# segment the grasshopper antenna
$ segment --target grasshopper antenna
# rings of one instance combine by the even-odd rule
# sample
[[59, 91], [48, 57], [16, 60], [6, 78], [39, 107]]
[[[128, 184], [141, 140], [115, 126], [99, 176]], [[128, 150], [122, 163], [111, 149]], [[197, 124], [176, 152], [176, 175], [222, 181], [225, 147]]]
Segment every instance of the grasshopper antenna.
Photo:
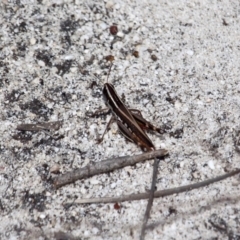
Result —
[[108, 84], [108, 79], [110, 75], [111, 69], [113, 65], [112, 61], [108, 72], [107, 78], [107, 82]]
[[[110, 75], [111, 69], [113, 65], [112, 61], [108, 71], [107, 78], [107, 82], [108, 84], [108, 80]], [[99, 80], [101, 83], [101, 80], [97, 75], [93, 74], [93, 76]]]

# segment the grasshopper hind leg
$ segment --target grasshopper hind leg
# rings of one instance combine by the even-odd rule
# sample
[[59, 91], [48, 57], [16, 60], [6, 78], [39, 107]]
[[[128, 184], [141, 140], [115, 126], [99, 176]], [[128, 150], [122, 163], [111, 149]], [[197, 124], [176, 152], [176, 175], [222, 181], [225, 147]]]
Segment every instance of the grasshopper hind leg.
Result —
[[147, 145], [141, 143], [141, 142], [138, 137], [127, 128], [121, 121], [117, 120], [117, 123], [119, 130], [124, 137], [130, 141], [136, 144], [144, 151], [149, 151], [154, 150], [148, 147], [147, 146]]
[[132, 114], [132, 115], [142, 129], [152, 130], [153, 131], [157, 132], [161, 134], [165, 133], [165, 131], [161, 128], [155, 126], [145, 119], [142, 115], [141, 111], [140, 111], [136, 109], [130, 109], [130, 110]]

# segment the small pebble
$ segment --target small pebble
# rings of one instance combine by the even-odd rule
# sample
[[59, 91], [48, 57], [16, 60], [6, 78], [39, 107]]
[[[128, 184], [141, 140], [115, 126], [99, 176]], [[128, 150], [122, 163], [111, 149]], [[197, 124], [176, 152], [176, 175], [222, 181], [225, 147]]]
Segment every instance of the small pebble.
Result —
[[116, 25], [112, 25], [110, 28], [110, 32], [112, 35], [116, 35], [118, 32], [118, 27]]
[[50, 172], [56, 174], [58, 174], [60, 171], [60, 165], [56, 164], [54, 165], [50, 168]]
[[210, 169], [214, 170], [215, 168], [214, 163], [211, 159], [209, 162], [208, 160], [208, 165]]
[[38, 63], [39, 66], [44, 67], [45, 67], [45, 63], [41, 60], [39, 60]]
[[35, 45], [36, 41], [36, 39], [35, 38], [31, 38], [30, 40], [30, 44], [33, 45]]

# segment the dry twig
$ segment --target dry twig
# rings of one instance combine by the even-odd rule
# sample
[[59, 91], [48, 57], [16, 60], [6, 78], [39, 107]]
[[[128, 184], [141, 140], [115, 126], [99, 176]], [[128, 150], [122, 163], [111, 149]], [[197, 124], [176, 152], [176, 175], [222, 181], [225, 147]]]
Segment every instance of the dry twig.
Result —
[[[228, 178], [240, 173], [240, 169], [237, 169], [229, 173], [210, 179], [200, 182], [183, 186], [168, 189], [159, 191], [155, 191], [154, 196], [154, 198], [158, 198], [167, 196], [180, 193], [187, 191], [191, 191], [191, 190], [203, 187]], [[112, 203], [128, 201], [133, 201], [137, 200], [148, 199], [149, 197], [149, 193], [138, 193], [140, 194], [135, 194], [127, 195], [119, 197], [114, 197], [98, 198], [84, 199], [77, 200], [73, 203], [75, 204], [80, 204], [101, 203]], [[68, 204], [73, 204], [71, 203], [65, 203]]]
[[68, 172], [53, 179], [53, 183], [55, 188], [59, 188], [63, 186], [68, 184], [73, 183], [78, 180], [100, 174], [108, 172], [125, 167], [126, 166], [133, 165], [139, 162], [140, 162], [158, 157], [164, 156], [168, 154], [168, 151], [164, 149], [148, 152], [134, 156], [121, 157], [113, 159], [110, 159], [95, 163], [90, 165], [90, 164], [85, 167]]
[[159, 161], [164, 159], [165, 158], [159, 159], [161, 158], [155, 158], [154, 161], [153, 169], [152, 180], [151, 188], [150, 190], [149, 197], [146, 209], [144, 216], [142, 227], [141, 229], [140, 240], [144, 240], [145, 236], [145, 231], [148, 220], [150, 216], [150, 212], [152, 207], [154, 196], [155, 189], [156, 185], [157, 174]]
[[52, 122], [42, 122], [34, 124], [23, 124], [17, 125], [17, 130], [26, 131], [35, 131], [48, 130], [52, 130], [56, 131], [62, 126], [63, 122], [61, 121], [56, 121]]

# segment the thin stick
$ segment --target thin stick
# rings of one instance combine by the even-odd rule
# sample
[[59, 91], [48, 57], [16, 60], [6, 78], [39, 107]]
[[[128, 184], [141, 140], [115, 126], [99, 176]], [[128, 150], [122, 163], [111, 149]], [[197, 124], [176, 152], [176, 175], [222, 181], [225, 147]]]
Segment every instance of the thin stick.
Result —
[[78, 180], [85, 178], [90, 177], [94, 175], [105, 173], [118, 169], [123, 168], [123, 167], [136, 164], [136, 163], [151, 159], [164, 156], [168, 154], [168, 151], [164, 149], [159, 149], [159, 150], [148, 152], [141, 154], [133, 156], [121, 157], [113, 159], [110, 159], [98, 162], [91, 165], [90, 164], [85, 167], [68, 172], [53, 179], [53, 183], [55, 188], [59, 188], [63, 186], [68, 184], [73, 183]]
[[151, 189], [150, 190], [149, 197], [146, 209], [144, 216], [141, 232], [140, 236], [140, 240], [144, 240], [145, 236], [145, 231], [148, 220], [150, 216], [150, 213], [153, 202], [155, 189], [157, 176], [158, 166], [160, 159], [156, 158], [154, 160], [153, 170], [152, 179]]
[[34, 131], [49, 130], [53, 130], [57, 131], [62, 126], [63, 122], [64, 121], [55, 121], [51, 122], [41, 122], [34, 124], [23, 124], [17, 125], [17, 130], [28, 131]]
[[[240, 173], [240, 169], [237, 169], [229, 173], [210, 179], [200, 182], [183, 186], [168, 189], [154, 192], [154, 198], [158, 198], [167, 196], [180, 193], [187, 191], [191, 191], [191, 190], [200, 188], [228, 178]], [[114, 197], [98, 198], [84, 199], [80, 199], [75, 201], [74, 204], [80, 204], [101, 203], [112, 203], [128, 201], [133, 201], [137, 200], [148, 199], [149, 197], [149, 193], [142, 193], [138, 194], [124, 195], [121, 197]], [[71, 203], [65, 203], [68, 204], [73, 204]]]

